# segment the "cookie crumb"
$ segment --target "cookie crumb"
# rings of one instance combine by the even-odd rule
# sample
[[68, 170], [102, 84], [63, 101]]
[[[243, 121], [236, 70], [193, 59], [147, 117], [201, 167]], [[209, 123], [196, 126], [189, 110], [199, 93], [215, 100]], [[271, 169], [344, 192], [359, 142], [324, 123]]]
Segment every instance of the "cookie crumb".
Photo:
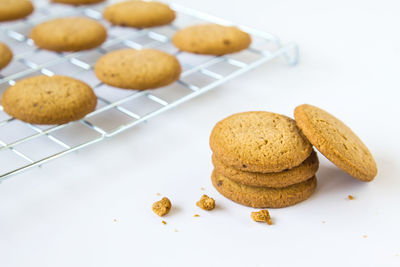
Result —
[[117, 222], [117, 219], [115, 218], [114, 217], [113, 222]]
[[206, 188], [202, 187], [199, 189], [204, 191], [205, 189]]
[[325, 222], [327, 221], [322, 221], [323, 224], [327, 223]]
[[367, 235], [363, 235], [363, 238], [367, 238]]
[[254, 221], [259, 222], [265, 222], [269, 225], [272, 225], [272, 221], [270, 217], [269, 211], [267, 210], [261, 210], [257, 212], [251, 212], [251, 217]]
[[158, 196], [162, 195], [160, 193], [156, 193], [157, 197]]
[[203, 195], [200, 200], [196, 203], [197, 206], [205, 210], [211, 210], [215, 208], [215, 201], [214, 199], [207, 196], [208, 195]]
[[165, 226], [167, 223], [167, 222], [163, 220], [162, 222]]
[[348, 195], [348, 199], [350, 200], [354, 200], [354, 196], [350, 195]]
[[165, 197], [164, 196], [161, 200], [154, 203], [153, 202], [152, 208], [153, 212], [160, 216], [160, 217], [165, 215], [168, 214], [171, 208], [171, 203], [169, 199]]
[[195, 214], [194, 217], [200, 217], [200, 215], [199, 214]]

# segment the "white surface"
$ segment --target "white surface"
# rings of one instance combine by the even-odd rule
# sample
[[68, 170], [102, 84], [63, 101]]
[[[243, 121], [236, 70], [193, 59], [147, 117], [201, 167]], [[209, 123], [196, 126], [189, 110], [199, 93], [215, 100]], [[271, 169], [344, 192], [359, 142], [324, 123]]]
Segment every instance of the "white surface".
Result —
[[[400, 266], [399, 164], [399, 86], [400, 38], [398, 33], [400, 5], [398, 1], [318, 1], [314, 0], [254, 1], [181, 0], [176, 2], [234, 21], [278, 34], [284, 41], [297, 41], [301, 48], [301, 64], [293, 69], [279, 61], [259, 68], [111, 140], [17, 176], [0, 185], [0, 267], [33, 266], [97, 266], [388, 266]], [[252, 209], [235, 204], [219, 195], [210, 183], [211, 164], [208, 138], [213, 125], [219, 120], [233, 113], [251, 110], [267, 110], [292, 116], [294, 108], [301, 103], [310, 103], [326, 109], [349, 124], [369, 147], [377, 161], [379, 174], [372, 183], [363, 183], [353, 179], [336, 168], [322, 156], [317, 191], [309, 200], [290, 208], [270, 210], [274, 222], [272, 226], [251, 222], [250, 215]], [[175, 207], [165, 219], [167, 226], [151, 212], [151, 204], [158, 199], [157, 192], [170, 198]], [[204, 192], [216, 199], [218, 208], [211, 212], [202, 211], [194, 205]], [[348, 193], [356, 197], [352, 202], [346, 199]]]

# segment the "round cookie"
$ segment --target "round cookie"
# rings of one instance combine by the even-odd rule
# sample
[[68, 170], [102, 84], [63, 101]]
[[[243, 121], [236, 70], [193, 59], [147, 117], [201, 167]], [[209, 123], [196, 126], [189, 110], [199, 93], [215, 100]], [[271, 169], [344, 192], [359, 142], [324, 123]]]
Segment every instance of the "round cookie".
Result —
[[218, 25], [216, 24], [204, 24], [200, 25], [190, 26], [179, 31], [174, 35], [172, 40], [175, 46], [177, 46], [180, 50], [193, 53], [212, 55], [222, 55], [240, 51], [249, 47], [251, 40], [250, 36], [246, 33], [235, 27]]
[[240, 171], [225, 165], [215, 157], [215, 155], [212, 156], [212, 161], [216, 172], [238, 183], [251, 186], [261, 187], [265, 187], [280, 188], [299, 183], [309, 179], [317, 172], [319, 165], [317, 154], [313, 151], [309, 157], [302, 163], [300, 165], [284, 171], [280, 172], [265, 173], [249, 172]]
[[65, 76], [54, 76], [50, 77], [42, 75], [28, 78], [18, 81], [15, 85], [8, 88], [3, 94], [1, 99], [1, 103], [6, 113], [13, 117], [26, 122], [36, 124], [62, 124], [83, 118], [87, 114], [91, 112], [95, 109], [97, 103], [97, 99], [91, 87], [81, 81]]
[[91, 19], [80, 17], [68, 17], [66, 18], [60, 18], [51, 20], [38, 25], [32, 29], [30, 36], [37, 46], [41, 48], [58, 52], [75, 51], [85, 50], [95, 48], [104, 42], [107, 37], [107, 32], [103, 25], [96, 21]]
[[360, 181], [372, 181], [377, 174], [377, 167], [374, 158], [366, 146], [352, 130], [341, 121], [327, 112], [315, 106], [306, 104], [296, 107], [294, 114], [297, 124], [304, 134], [317, 149], [338, 167]]
[[105, 0], [51, 0], [52, 2], [59, 3], [75, 5], [79, 5], [92, 4], [103, 2]]
[[126, 2], [117, 3], [109, 6], [104, 10], [103, 14], [104, 18], [113, 24], [123, 26], [127, 26], [137, 28], [143, 28], [164, 25], [171, 23], [175, 18], [175, 12], [167, 5], [159, 2], [151, 1], [150, 2], [144, 1], [124, 1]]
[[256, 187], [240, 184], [231, 180], [220, 174], [214, 170], [212, 174], [212, 182], [215, 188], [223, 195], [229, 199], [243, 205], [258, 208], [280, 208], [290, 206], [298, 203], [310, 197], [316, 187], [317, 181], [315, 176], [303, 182], [286, 187], [280, 188]]
[[269, 112], [261, 111], [237, 113], [226, 118], [216, 124], [213, 129], [210, 136], [210, 146], [215, 155], [224, 165], [232, 167], [237, 170], [266, 173], [273, 172], [279, 172], [299, 165], [312, 153], [312, 146], [296, 125], [295, 121], [285, 116]]
[[181, 68], [179, 61], [173, 56], [164, 52], [152, 49], [144, 49], [140, 50], [130, 49], [123, 49], [108, 53], [99, 59], [95, 66], [95, 74], [103, 83], [116, 87], [130, 89], [143, 90], [165, 86], [180, 78]]
[[7, 21], [19, 19], [27, 16], [33, 12], [34, 8], [33, 4], [28, 0], [0, 0], [0, 22], [3, 21]]
[[2, 69], [9, 64], [12, 59], [13, 55], [12, 51], [9, 48], [6, 44], [0, 42], [0, 70]]

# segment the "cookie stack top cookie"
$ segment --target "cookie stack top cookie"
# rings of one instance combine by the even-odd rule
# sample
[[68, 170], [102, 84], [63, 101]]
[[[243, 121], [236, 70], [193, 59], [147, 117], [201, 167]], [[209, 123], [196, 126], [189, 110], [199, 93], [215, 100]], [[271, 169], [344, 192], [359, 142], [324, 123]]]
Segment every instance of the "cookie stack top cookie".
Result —
[[245, 171], [266, 173], [271, 172], [279, 172], [299, 165], [311, 154], [312, 146], [302, 133], [293, 120], [285, 116], [269, 112], [259, 111], [257, 112], [247, 112], [235, 114], [217, 123], [212, 131], [210, 138], [210, 146], [216, 157], [226, 165], [236, 169]]

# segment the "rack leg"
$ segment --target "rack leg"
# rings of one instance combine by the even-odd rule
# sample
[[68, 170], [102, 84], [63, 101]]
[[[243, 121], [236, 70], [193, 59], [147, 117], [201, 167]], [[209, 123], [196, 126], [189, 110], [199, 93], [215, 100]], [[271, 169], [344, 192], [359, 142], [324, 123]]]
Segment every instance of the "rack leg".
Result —
[[287, 45], [283, 54], [285, 58], [285, 59], [289, 65], [294, 66], [298, 64], [299, 62], [299, 46], [296, 44], [290, 44], [288, 45]]

